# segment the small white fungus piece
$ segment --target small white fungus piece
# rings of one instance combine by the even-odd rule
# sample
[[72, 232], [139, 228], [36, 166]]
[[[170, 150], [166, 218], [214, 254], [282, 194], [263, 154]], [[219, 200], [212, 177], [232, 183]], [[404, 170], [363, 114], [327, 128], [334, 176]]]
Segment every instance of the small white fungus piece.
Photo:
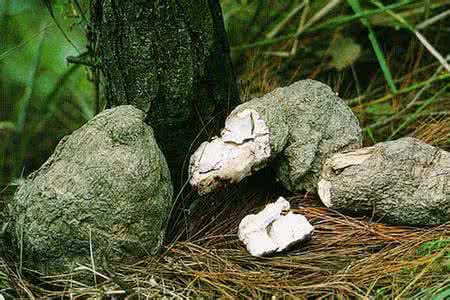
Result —
[[262, 256], [271, 254], [277, 252], [281, 252], [287, 249], [291, 246], [299, 242], [310, 238], [314, 229], [304, 216], [290, 212], [284, 215], [282, 213], [290, 210], [290, 205], [288, 201], [281, 196], [275, 203], [268, 204], [260, 213], [249, 215], [243, 218], [239, 226], [239, 230], [238, 234], [239, 238], [245, 245], [250, 254], [254, 256]]
[[314, 228], [308, 221], [305, 216], [299, 214], [295, 214], [292, 212], [290, 212], [286, 215], [281, 217], [273, 222], [270, 228], [269, 233], [270, 238], [279, 246], [277, 252], [282, 251], [299, 242], [310, 238], [312, 231], [313, 233]]
[[202, 143], [199, 148], [192, 156], [190, 160], [190, 184], [202, 195], [213, 191], [229, 183], [236, 183], [265, 166], [271, 154], [269, 135], [269, 129], [265, 122], [255, 110], [248, 109], [237, 113], [233, 113], [226, 119], [225, 126], [221, 133], [221, 137], [215, 137], [212, 141]]

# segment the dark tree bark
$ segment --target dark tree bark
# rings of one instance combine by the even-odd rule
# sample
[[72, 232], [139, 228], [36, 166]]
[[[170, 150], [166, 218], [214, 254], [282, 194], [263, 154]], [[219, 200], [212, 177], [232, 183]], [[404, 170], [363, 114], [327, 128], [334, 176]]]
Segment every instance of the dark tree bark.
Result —
[[[229, 48], [224, 27], [221, 10], [218, 0], [97, 0], [92, 10], [94, 29], [97, 36], [97, 45], [100, 67], [104, 76], [104, 84], [108, 106], [131, 104], [148, 113], [147, 122], [154, 128], [157, 140], [168, 162], [173, 177], [178, 185], [183, 163], [195, 138], [206, 124], [210, 130], [213, 123], [220, 123], [234, 105], [238, 104], [239, 96], [229, 54]], [[213, 118], [218, 122], [209, 122]], [[199, 139], [204, 140], [205, 136]]]

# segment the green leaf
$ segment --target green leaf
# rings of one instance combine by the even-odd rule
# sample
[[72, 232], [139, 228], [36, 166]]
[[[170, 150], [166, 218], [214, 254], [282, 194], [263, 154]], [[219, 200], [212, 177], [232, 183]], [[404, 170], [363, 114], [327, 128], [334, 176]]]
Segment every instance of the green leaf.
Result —
[[8, 14], [13, 15], [19, 14], [24, 12], [24, 11], [33, 7], [33, 4], [29, 1], [0, 1], [0, 11], [4, 11], [8, 8]]
[[421, 256], [426, 256], [445, 248], [449, 246], [450, 246], [450, 239], [439, 239], [441, 240], [437, 240], [426, 242], [422, 244], [416, 249], [416, 253]]
[[[38, 70], [41, 62], [42, 52], [42, 47], [46, 33], [44, 30], [41, 35], [37, 50], [35, 55], [33, 63], [29, 70], [29, 75], [27, 85], [25, 89], [25, 92], [19, 100], [17, 104], [16, 130], [19, 134], [23, 131], [26, 117], [28, 110], [32, 97], [32, 95], [36, 85]], [[45, 27], [42, 22], [41, 29]]]
[[15, 128], [15, 124], [13, 122], [7, 121], [0, 121], [0, 130], [14, 130]]
[[331, 56], [332, 60], [329, 64], [332, 67], [336, 68], [337, 70], [341, 70], [351, 65], [360, 57], [361, 53], [361, 46], [354, 41], [354, 40], [350, 38], [341, 37], [334, 40], [327, 51], [327, 54]]

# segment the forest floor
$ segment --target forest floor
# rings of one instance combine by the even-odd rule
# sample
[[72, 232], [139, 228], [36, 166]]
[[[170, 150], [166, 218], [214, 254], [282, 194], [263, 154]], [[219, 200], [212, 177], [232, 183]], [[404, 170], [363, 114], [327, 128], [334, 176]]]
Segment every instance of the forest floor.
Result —
[[0, 288], [13, 297], [36, 298], [44, 297], [90, 299], [147, 299], [161, 298], [176, 299], [209, 298], [278, 299], [302, 298], [321, 299], [447, 299], [450, 294], [450, 224], [427, 228], [414, 228], [384, 225], [369, 218], [350, 217], [323, 207], [315, 195], [299, 195], [287, 197], [296, 212], [305, 215], [315, 228], [312, 240], [286, 253], [264, 258], [251, 257], [237, 238], [238, 224], [244, 216], [262, 209], [263, 203], [275, 200], [273, 192], [253, 192], [259, 184], [253, 180], [253, 186], [244, 191], [236, 187], [218, 197], [212, 196], [202, 200], [197, 215], [182, 218], [190, 225], [178, 231], [180, 240], [168, 244], [161, 255], [137, 261], [118, 263], [101, 272], [95, 271], [95, 266], [85, 266], [84, 272], [91, 272], [95, 285], [88, 286], [77, 281], [73, 274], [49, 277], [42, 277], [33, 270], [20, 269], [18, 258], [3, 258], [0, 262]]
[[[315, 194], [290, 194], [271, 181], [270, 170], [227, 190], [195, 201], [195, 209], [186, 209], [183, 205], [196, 197], [191, 195], [177, 197], [179, 217], [170, 228], [170, 239], [160, 255], [129, 262], [120, 262], [99, 272], [92, 266], [85, 266], [92, 274], [96, 284], [88, 286], [76, 281], [71, 274], [43, 278], [34, 271], [22, 268], [15, 248], [11, 255], [0, 258], [0, 294], [7, 298], [32, 298], [49, 297], [110, 299], [183, 298], [358, 299], [450, 299], [450, 224], [425, 228], [417, 228], [385, 225], [370, 217], [348, 216], [324, 207]], [[264, 1], [241, 1], [223, 0], [222, 4], [231, 46], [233, 59], [240, 82], [243, 101], [304, 78], [317, 79], [328, 84], [347, 102], [359, 119], [364, 132], [364, 145], [369, 145], [406, 136], [412, 136], [450, 151], [450, 77], [449, 68], [450, 22], [448, 1], [386, 1], [390, 5], [371, 0], [362, 8], [358, 0], [338, 1], [281, 1], [271, 6]], [[237, 237], [238, 224], [245, 215], [255, 212], [281, 195], [286, 196], [296, 212], [304, 214], [315, 228], [312, 240], [286, 253], [266, 258], [256, 258], [249, 255]], [[0, 194], [0, 198], [10, 198], [15, 185], [6, 185]], [[12, 147], [14, 153], [29, 153]]]

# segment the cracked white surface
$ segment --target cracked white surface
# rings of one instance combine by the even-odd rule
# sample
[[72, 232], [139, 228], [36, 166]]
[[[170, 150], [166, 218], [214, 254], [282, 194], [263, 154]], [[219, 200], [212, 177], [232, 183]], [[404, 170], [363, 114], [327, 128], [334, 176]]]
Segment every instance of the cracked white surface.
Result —
[[221, 137], [215, 137], [212, 141], [202, 143], [198, 150], [193, 154], [190, 160], [190, 184], [202, 195], [213, 191], [227, 184], [240, 182], [244, 178], [263, 167], [264, 167], [271, 154], [269, 135], [269, 129], [264, 121], [255, 110], [248, 109], [237, 113], [233, 113], [226, 119], [225, 126], [221, 133]]
[[284, 251], [294, 244], [310, 238], [314, 229], [304, 216], [290, 212], [285, 215], [281, 213], [289, 211], [290, 205], [288, 201], [281, 196], [275, 203], [268, 204], [261, 212], [256, 215], [252, 214], [243, 218], [239, 226], [239, 230], [238, 234], [239, 238], [245, 245], [250, 254], [254, 256], [262, 256]]

